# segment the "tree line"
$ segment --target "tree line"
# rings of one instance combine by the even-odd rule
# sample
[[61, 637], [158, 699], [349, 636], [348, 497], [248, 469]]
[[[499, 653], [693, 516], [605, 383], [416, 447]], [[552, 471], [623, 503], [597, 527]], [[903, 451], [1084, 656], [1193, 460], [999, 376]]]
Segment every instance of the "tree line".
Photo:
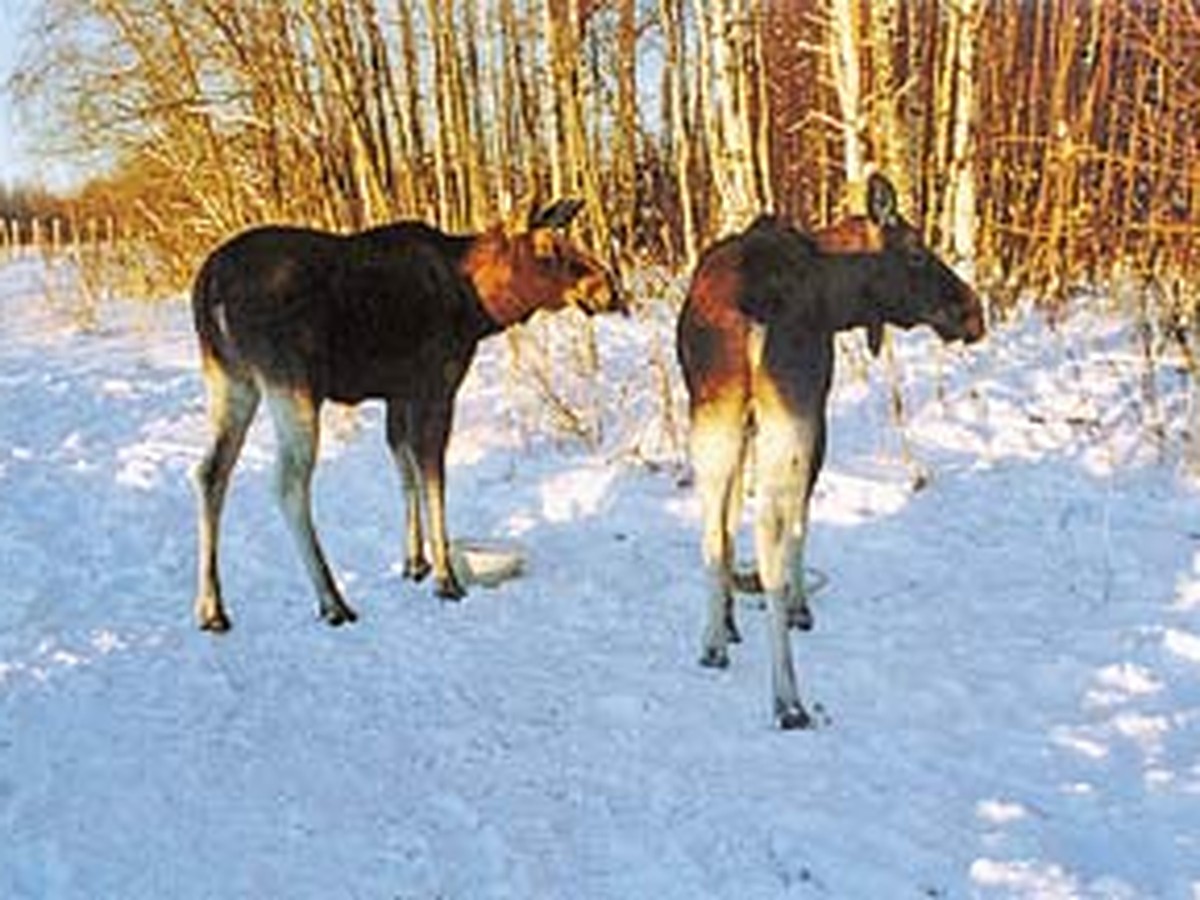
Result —
[[0, 183], [0, 220], [18, 219], [27, 220], [42, 216], [55, 215], [62, 207], [63, 201], [52, 192], [42, 187], [17, 183], [13, 184]]
[[974, 267], [976, 277], [1001, 306], [1030, 288], [1052, 303], [1079, 283], [1103, 281], [1126, 271], [1170, 285], [1171, 306], [1193, 310], [1200, 229], [1200, 10], [1189, 0], [1128, 4], [1088, 0], [286, 0], [42, 0], [31, 50], [12, 87], [46, 125], [46, 145], [112, 160], [108, 173], [88, 186], [91, 203], [119, 208], [173, 279], [181, 281], [214, 242], [253, 222], [286, 220], [346, 230], [405, 215], [424, 218], [458, 231], [514, 215], [533, 197], [574, 194], [587, 199], [589, 238], [618, 247], [622, 258], [685, 267], [706, 242], [770, 208], [814, 228], [855, 204], [869, 168], [882, 168], [899, 184], [909, 213], [945, 253]]

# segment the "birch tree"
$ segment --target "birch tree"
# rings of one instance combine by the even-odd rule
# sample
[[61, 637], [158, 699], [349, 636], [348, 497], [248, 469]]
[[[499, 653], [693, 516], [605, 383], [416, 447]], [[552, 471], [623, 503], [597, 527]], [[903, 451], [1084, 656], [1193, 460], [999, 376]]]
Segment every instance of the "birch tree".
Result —
[[685, 74], [686, 68], [684, 52], [683, 5], [682, 0], [659, 0], [659, 15], [665, 43], [665, 63], [663, 79], [669, 148], [668, 159], [673, 172], [679, 212], [678, 230], [683, 250], [683, 261], [690, 268], [698, 257], [696, 228], [692, 192], [692, 145], [689, 135], [689, 122], [686, 116]]
[[958, 0], [951, 6], [949, 30], [951, 37], [945, 63], [950, 69], [948, 80], [952, 96], [949, 106], [950, 121], [947, 127], [949, 148], [945, 177], [947, 187], [943, 219], [944, 250], [957, 260], [974, 262], [976, 254], [976, 211], [975, 134], [974, 125], [976, 116], [975, 81], [976, 35], [982, 7], [976, 7], [976, 0]]
[[712, 214], [709, 230], [714, 234], [722, 234], [745, 227], [766, 205], [765, 187], [769, 184], [769, 173], [756, 171], [763, 159], [756, 153], [754, 124], [756, 112], [754, 104], [758, 96], [752, 81], [751, 59], [759, 20], [752, 12], [752, 0], [694, 0], [699, 53], [697, 76], [699, 80], [699, 103], [704, 124], [705, 149], [712, 186]]
[[844, 137], [843, 147], [844, 173], [847, 181], [854, 185], [865, 184], [867, 152], [864, 143], [863, 114], [863, 83], [860, 53], [861, 18], [858, 0], [829, 0], [829, 26], [830, 42], [829, 55], [833, 82], [837, 94]]

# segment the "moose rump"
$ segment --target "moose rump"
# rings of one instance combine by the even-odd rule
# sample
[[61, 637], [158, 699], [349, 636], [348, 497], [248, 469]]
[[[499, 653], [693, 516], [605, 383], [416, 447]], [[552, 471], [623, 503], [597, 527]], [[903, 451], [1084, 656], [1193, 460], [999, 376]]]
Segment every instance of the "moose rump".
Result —
[[702, 508], [702, 553], [708, 577], [708, 611], [700, 662], [713, 668], [729, 665], [728, 645], [740, 639], [734, 616], [733, 542], [741, 516], [743, 464], [751, 441], [755, 450], [756, 507], [753, 530], [758, 577], [767, 600], [772, 661], [772, 692], [776, 724], [785, 729], [806, 727], [811, 721], [798, 696], [790, 647], [789, 630], [811, 628], [812, 618], [803, 587], [803, 556], [811, 496], [824, 461], [827, 438], [826, 407], [835, 362], [834, 333], [863, 326], [876, 349], [884, 322], [906, 327], [929, 323], [944, 340], [975, 341], [983, 335], [982, 309], [974, 292], [924, 246], [915, 230], [897, 215], [894, 188], [880, 175], [870, 181], [868, 218], [809, 236], [772, 217], [762, 217], [748, 229], [712, 245], [700, 259], [677, 323], [677, 351], [689, 397], [691, 458]]

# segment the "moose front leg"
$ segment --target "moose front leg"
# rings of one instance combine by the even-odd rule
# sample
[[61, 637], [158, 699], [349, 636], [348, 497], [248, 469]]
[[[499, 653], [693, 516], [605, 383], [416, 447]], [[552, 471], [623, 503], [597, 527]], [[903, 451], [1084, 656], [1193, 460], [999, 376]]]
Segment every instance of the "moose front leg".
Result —
[[804, 562], [805, 550], [809, 528], [809, 513], [813, 492], [823, 464], [826, 450], [826, 425], [822, 408], [815, 418], [807, 422], [808, 427], [800, 429], [798, 443], [798, 469], [801, 501], [795, 511], [795, 523], [792, 530], [793, 540], [789, 568], [790, 585], [787, 596], [787, 621], [790, 628], [802, 631], [812, 630], [814, 622], [813, 614], [808, 602], [808, 593]]
[[445, 504], [445, 450], [451, 428], [453, 395], [443, 401], [427, 405], [414, 416], [418, 439], [417, 456], [424, 493], [436, 596], [448, 600], [459, 600], [467, 594], [451, 567], [448, 545]]
[[787, 583], [785, 595], [786, 621], [789, 628], [800, 631], [812, 631], [814, 624], [814, 617], [809, 603], [804, 560], [809, 518], [808, 502], [800, 504], [795, 525], [792, 530], [787, 566]]
[[426, 557], [422, 524], [421, 496], [422, 487], [420, 470], [410, 441], [412, 408], [406, 401], [389, 401], [387, 420], [387, 439], [402, 481], [406, 512], [406, 527], [405, 556], [403, 570], [403, 577], [419, 582], [429, 574], [431, 567]]

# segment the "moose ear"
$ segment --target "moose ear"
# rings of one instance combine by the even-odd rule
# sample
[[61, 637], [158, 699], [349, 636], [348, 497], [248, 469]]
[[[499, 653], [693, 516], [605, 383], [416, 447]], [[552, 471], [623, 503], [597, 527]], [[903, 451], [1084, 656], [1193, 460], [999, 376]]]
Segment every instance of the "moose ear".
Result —
[[869, 216], [875, 223], [883, 227], [891, 227], [899, 224], [898, 204], [895, 189], [889, 180], [883, 175], [873, 172], [868, 179], [867, 192], [867, 208]]
[[585, 204], [582, 200], [575, 198], [565, 198], [553, 202], [529, 216], [528, 227], [531, 231], [544, 228], [557, 229], [566, 227], [575, 217]]

